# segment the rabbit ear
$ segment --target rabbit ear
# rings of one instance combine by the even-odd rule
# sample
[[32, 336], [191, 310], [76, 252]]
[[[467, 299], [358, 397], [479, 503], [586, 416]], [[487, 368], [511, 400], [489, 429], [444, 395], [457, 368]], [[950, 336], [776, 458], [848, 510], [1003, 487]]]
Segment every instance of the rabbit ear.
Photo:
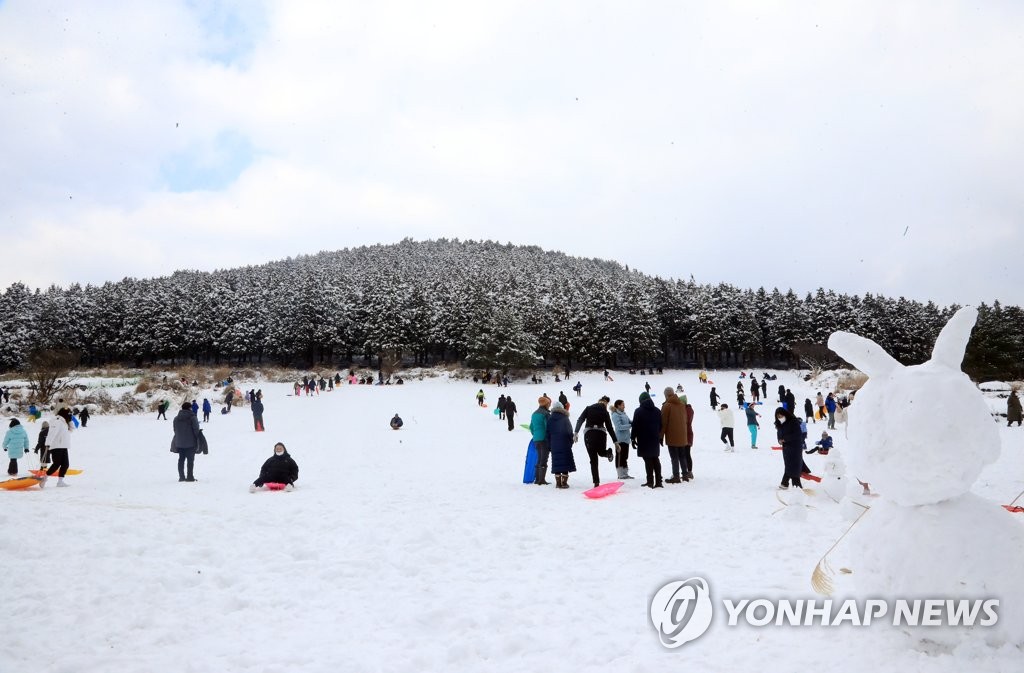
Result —
[[829, 337], [827, 345], [830, 349], [844, 359], [858, 368], [870, 377], [882, 377], [902, 365], [877, 344], [871, 340], [846, 332], [835, 332]]
[[977, 319], [977, 309], [972, 306], [965, 306], [957, 311], [942, 329], [934, 345], [931, 361], [959, 371], [961, 366], [970, 336]]

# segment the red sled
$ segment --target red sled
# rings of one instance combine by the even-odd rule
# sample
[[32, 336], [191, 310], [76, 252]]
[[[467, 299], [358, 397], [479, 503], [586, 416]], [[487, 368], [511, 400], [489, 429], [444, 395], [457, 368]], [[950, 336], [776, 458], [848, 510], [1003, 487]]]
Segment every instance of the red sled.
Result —
[[808, 479], [815, 482], [821, 482], [821, 477], [816, 476], [810, 473], [802, 473], [801, 476], [802, 479]]
[[1012, 513], [1024, 513], [1024, 506], [1004, 505], [1002, 507], [1008, 511]]
[[270, 482], [266, 482], [265, 486], [267, 490], [276, 491], [284, 490], [287, 484], [282, 483]]
[[779, 451], [783, 450], [783, 447], [781, 446], [771, 446], [772, 450], [776, 450]]

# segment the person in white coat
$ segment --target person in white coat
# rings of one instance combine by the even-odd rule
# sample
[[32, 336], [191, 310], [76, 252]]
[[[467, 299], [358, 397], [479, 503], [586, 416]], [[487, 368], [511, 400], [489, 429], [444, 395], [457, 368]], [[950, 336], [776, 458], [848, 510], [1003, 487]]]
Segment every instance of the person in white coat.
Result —
[[46, 448], [49, 454], [51, 463], [40, 484], [40, 488], [45, 487], [48, 477], [58, 474], [58, 487], [67, 487], [64, 479], [70, 466], [69, 457], [69, 452], [71, 440], [71, 411], [65, 407], [58, 411], [56, 417], [51, 421], [46, 440]]
[[617, 400], [614, 404], [610, 415], [615, 433], [615, 462], [618, 479], [633, 479], [628, 473], [628, 467], [627, 463], [630, 445], [631, 427], [632, 423], [629, 416], [625, 410], [625, 404], [623, 400]]
[[721, 404], [717, 411], [722, 429], [720, 438], [723, 444], [726, 444], [725, 452], [734, 452], [734, 438], [733, 434], [734, 426], [734, 414], [727, 404]]

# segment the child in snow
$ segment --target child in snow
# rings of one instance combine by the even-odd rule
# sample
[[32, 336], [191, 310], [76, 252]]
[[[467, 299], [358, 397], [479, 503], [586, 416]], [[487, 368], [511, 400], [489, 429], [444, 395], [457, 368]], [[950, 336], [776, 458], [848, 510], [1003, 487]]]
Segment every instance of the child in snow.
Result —
[[17, 419], [12, 419], [9, 424], [9, 428], [3, 440], [3, 449], [7, 452], [9, 460], [8, 474], [14, 477], [18, 472], [18, 466], [17, 461], [27, 453], [29, 448], [29, 440], [28, 435], [24, 428]]
[[250, 493], [259, 490], [266, 490], [265, 483], [286, 483], [285, 490], [290, 491], [294, 489], [294, 483], [298, 477], [298, 467], [296, 463], [288, 453], [284, 444], [279, 442], [274, 445], [274, 455], [267, 459], [261, 469], [259, 477], [250, 487]]
[[810, 454], [820, 452], [821, 455], [828, 455], [830, 450], [833, 446], [833, 439], [828, 435], [827, 431], [823, 431], [821, 440], [820, 440], [815, 443], [815, 447], [805, 452], [805, 453]]
[[49, 463], [49, 456], [46, 447], [46, 442], [49, 429], [49, 423], [44, 421], [37, 438], [37, 442], [33, 452], [40, 454], [40, 468], [45, 470]]
[[393, 430], [397, 430], [401, 428], [404, 424], [403, 420], [400, 417], [398, 413], [396, 413], [390, 422], [390, 426]]
[[476, 399], [479, 407], [484, 407], [484, 402], [485, 396], [484, 392], [481, 388], [476, 395]]
[[805, 398], [804, 411], [805, 419], [814, 422], [816, 422], [814, 418], [814, 412], [812, 403], [809, 398]]
[[576, 393], [578, 397], [581, 396], [582, 386], [581, 382], [577, 381], [577, 382], [573, 388], [573, 389]]
[[720, 438], [723, 444], [726, 444], [725, 452], [734, 452], [734, 438], [733, 433], [734, 425], [733, 412], [729, 409], [727, 404], [722, 404], [717, 413], [722, 427]]

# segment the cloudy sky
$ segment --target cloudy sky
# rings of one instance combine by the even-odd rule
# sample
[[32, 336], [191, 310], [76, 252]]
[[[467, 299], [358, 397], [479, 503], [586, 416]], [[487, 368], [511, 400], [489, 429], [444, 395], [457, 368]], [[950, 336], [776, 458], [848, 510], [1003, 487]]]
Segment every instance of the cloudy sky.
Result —
[[619, 261], [651, 274], [749, 286], [870, 292], [941, 302], [1024, 301], [1024, 2], [938, 0], [793, 2], [408, 1], [404, 2], [63, 2], [0, 0], [0, 287], [19, 280], [35, 286], [163, 275], [180, 268], [212, 270], [355, 245], [441, 237], [508, 241]]

